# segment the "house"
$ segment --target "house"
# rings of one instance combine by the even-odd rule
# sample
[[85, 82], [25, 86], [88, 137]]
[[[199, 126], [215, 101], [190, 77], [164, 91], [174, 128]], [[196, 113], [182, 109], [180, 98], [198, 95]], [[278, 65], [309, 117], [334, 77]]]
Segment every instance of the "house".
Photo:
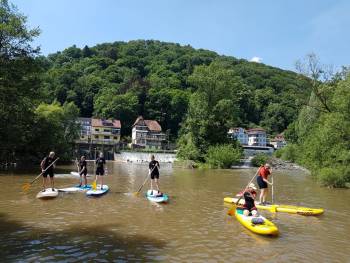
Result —
[[253, 128], [248, 130], [247, 129], [248, 139], [248, 145], [251, 146], [266, 146], [267, 142], [266, 136], [266, 132], [264, 129], [260, 128]]
[[162, 128], [156, 120], [146, 120], [140, 115], [136, 120], [132, 127], [132, 144], [134, 148], [140, 147], [141, 148], [145, 148], [162, 149], [163, 144], [166, 140], [166, 137], [164, 133], [162, 133]]
[[119, 120], [102, 119], [92, 118], [91, 121], [91, 140], [96, 144], [116, 145], [119, 143], [120, 139], [121, 124]]
[[236, 127], [238, 128], [231, 128], [228, 133], [228, 137], [234, 139], [235, 139], [240, 142], [241, 145], [248, 145], [248, 135], [245, 129], [240, 127]]
[[76, 150], [76, 157], [83, 155], [90, 159], [95, 159], [98, 152], [103, 152], [106, 159], [114, 159], [114, 152], [118, 149], [120, 140], [121, 124], [119, 120], [109, 120], [94, 118], [78, 118], [77, 121], [80, 125], [79, 139], [75, 140]]
[[279, 134], [274, 137], [274, 138], [270, 140], [270, 144], [272, 144], [273, 145], [275, 149], [279, 149], [282, 148], [287, 145], [286, 141], [283, 134]]
[[79, 118], [78, 117], [77, 122], [80, 126], [79, 139], [82, 143], [88, 143], [91, 138], [91, 118]]

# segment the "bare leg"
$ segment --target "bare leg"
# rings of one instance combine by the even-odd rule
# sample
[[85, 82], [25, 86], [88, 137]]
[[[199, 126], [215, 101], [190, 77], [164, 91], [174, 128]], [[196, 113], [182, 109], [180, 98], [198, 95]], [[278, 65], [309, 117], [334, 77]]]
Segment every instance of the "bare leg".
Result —
[[151, 190], [153, 190], [153, 179], [151, 179]]
[[262, 203], [264, 191], [264, 189], [261, 189], [260, 192], [259, 199], [259, 203]]
[[54, 177], [50, 177], [51, 188], [54, 189]]
[[85, 186], [87, 186], [87, 178], [85, 174], [84, 177]]
[[158, 179], [155, 179], [155, 183], [158, 191], [159, 191], [159, 183]]
[[46, 188], [46, 179], [43, 175], [43, 192]]
[[103, 176], [100, 176], [101, 180], [100, 178], [101, 187], [101, 191], [103, 188]]
[[82, 175], [80, 174], [79, 187], [82, 186]]

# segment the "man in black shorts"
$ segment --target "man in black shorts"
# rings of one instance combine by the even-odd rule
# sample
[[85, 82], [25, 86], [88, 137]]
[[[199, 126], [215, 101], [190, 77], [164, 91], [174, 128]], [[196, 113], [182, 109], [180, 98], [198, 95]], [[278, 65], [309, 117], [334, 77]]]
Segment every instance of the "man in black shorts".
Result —
[[[102, 191], [103, 187], [103, 177], [105, 173], [104, 164], [105, 166], [106, 162], [103, 156], [103, 153], [100, 153], [99, 157], [96, 160], [96, 177], [97, 175], [100, 179], [100, 188]], [[97, 179], [96, 180], [97, 182]]]
[[159, 193], [159, 170], [160, 166], [158, 161], [155, 160], [155, 156], [153, 155], [151, 155], [151, 162], [149, 164], [149, 174], [151, 178], [151, 190], [153, 190], [153, 180], [155, 183], [158, 191]]
[[50, 165], [54, 162], [54, 158], [55, 154], [54, 152], [50, 152], [48, 156], [43, 159], [41, 163], [41, 167], [43, 179], [43, 190], [41, 191], [45, 192], [46, 187], [47, 177], [49, 174], [52, 191], [56, 191], [54, 189], [54, 165]]

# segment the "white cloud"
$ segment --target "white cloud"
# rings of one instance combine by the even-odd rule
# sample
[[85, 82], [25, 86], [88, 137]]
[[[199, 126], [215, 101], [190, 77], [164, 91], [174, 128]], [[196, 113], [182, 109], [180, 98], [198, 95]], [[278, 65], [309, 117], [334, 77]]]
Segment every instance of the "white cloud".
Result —
[[262, 58], [258, 57], [254, 56], [256, 57], [251, 58], [250, 61], [251, 62], [261, 63], [262, 62]]

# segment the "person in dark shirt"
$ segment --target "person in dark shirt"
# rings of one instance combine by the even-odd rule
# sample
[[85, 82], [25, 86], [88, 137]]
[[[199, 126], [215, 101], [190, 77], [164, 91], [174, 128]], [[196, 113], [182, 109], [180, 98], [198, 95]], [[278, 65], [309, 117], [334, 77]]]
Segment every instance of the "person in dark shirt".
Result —
[[160, 166], [158, 161], [155, 160], [155, 156], [153, 155], [151, 155], [151, 161], [149, 163], [149, 174], [151, 178], [151, 190], [153, 190], [153, 181], [155, 182], [158, 193], [160, 193], [159, 186], [159, 170]]
[[41, 191], [45, 192], [47, 181], [47, 177], [49, 174], [52, 191], [55, 191], [54, 186], [54, 165], [50, 165], [54, 162], [54, 158], [55, 154], [54, 152], [50, 152], [49, 155], [44, 158], [41, 163], [41, 167], [43, 179], [43, 190]]
[[105, 173], [105, 169], [106, 171], [108, 170], [104, 168], [104, 166], [106, 163], [106, 162], [103, 156], [103, 153], [100, 153], [99, 157], [96, 160], [96, 177], [97, 175], [100, 179], [100, 188], [102, 191], [103, 187], [103, 177]]
[[80, 183], [79, 186], [80, 188], [82, 185], [82, 176], [84, 176], [84, 186], [82, 187], [86, 187], [87, 185], [87, 177], [86, 179], [87, 173], [87, 163], [85, 159], [85, 156], [81, 156], [78, 166], [79, 166]]
[[258, 216], [257, 209], [255, 206], [255, 202], [256, 192], [257, 189], [253, 183], [251, 183], [244, 192], [243, 195], [245, 202], [243, 206], [243, 214], [247, 216], [249, 215]]

